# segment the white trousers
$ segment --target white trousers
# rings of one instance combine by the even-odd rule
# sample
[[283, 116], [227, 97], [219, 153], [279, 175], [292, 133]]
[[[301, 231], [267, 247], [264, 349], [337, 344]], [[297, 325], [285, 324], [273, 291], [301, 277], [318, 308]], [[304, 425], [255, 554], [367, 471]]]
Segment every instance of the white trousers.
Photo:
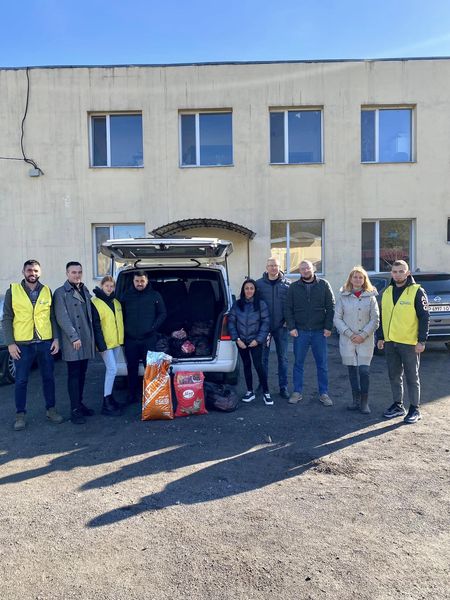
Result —
[[106, 370], [104, 384], [104, 396], [109, 396], [112, 392], [115, 379], [117, 372], [117, 364], [119, 357], [120, 347], [115, 347], [107, 350], [101, 353], [101, 355], [106, 367]]

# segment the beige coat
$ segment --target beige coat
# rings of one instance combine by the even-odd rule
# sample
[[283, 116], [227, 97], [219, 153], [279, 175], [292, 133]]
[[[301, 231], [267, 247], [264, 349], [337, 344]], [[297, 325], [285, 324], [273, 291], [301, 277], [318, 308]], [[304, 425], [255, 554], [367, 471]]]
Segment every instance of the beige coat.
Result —
[[[379, 325], [379, 310], [376, 298], [378, 294], [376, 290], [372, 292], [364, 291], [358, 299], [352, 292], [341, 290], [337, 296], [335, 309], [334, 324], [340, 335], [339, 346], [343, 364], [355, 366], [364, 365], [370, 365], [374, 349], [374, 333]], [[364, 342], [360, 344], [354, 344], [351, 340], [352, 334], [358, 334], [365, 338]]]

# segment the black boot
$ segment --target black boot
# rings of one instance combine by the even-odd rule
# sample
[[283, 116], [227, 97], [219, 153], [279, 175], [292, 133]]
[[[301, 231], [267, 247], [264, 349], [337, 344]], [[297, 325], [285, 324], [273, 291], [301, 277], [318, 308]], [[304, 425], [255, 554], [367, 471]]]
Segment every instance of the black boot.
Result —
[[93, 416], [95, 413], [95, 411], [84, 404], [82, 403], [84, 402], [80, 402], [79, 409], [85, 417], [88, 416]]
[[116, 400], [113, 395], [112, 392], [110, 396], [110, 401], [114, 407], [115, 406], [117, 409], [121, 409], [127, 405], [127, 402], [123, 400]]
[[360, 406], [361, 413], [366, 414], [370, 414], [371, 411], [368, 402], [368, 395], [367, 393], [365, 394], [361, 394], [361, 408]]
[[111, 400], [111, 395], [104, 397], [101, 412], [101, 414], [109, 416], [120, 416], [121, 412], [120, 408], [116, 407]]
[[352, 411], [359, 410], [360, 408], [361, 397], [361, 393], [359, 392], [352, 391], [353, 400], [351, 404], [347, 406], [347, 409]]

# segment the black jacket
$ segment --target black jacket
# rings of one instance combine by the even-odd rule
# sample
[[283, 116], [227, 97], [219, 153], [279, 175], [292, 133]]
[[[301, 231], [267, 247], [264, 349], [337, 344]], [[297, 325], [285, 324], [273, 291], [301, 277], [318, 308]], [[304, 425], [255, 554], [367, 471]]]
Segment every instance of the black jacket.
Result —
[[301, 330], [318, 330], [323, 329], [332, 330], [333, 324], [335, 300], [330, 284], [326, 280], [316, 277], [314, 283], [306, 284], [300, 279], [291, 284], [288, 291], [285, 313], [287, 327], [289, 331], [294, 329]]
[[267, 273], [264, 273], [263, 277], [256, 281], [257, 286], [260, 296], [268, 306], [270, 317], [270, 330], [274, 331], [282, 327], [285, 322], [285, 317], [284, 315], [286, 302], [290, 281], [285, 278], [284, 274], [280, 273], [274, 284], [270, 281]]
[[263, 344], [268, 336], [270, 324], [269, 311], [265, 302], [261, 300], [259, 310], [255, 310], [252, 301], [245, 302], [243, 311], [235, 301], [230, 311], [228, 323], [231, 338], [235, 342], [239, 337], [246, 345], [255, 339], [259, 344]]
[[166, 318], [167, 312], [161, 295], [152, 289], [150, 284], [142, 291], [138, 291], [134, 286], [125, 292], [120, 299], [123, 313], [125, 339], [143, 340], [154, 335]]
[[[429, 327], [429, 318], [428, 299], [426, 293], [423, 288], [419, 288], [415, 297], [415, 309], [418, 320], [418, 342], [425, 343], [427, 339]], [[405, 286], [397, 287], [394, 280], [392, 278], [389, 286], [393, 286], [393, 302], [395, 307], [395, 305], [406, 288], [416, 283], [412, 275], [408, 275]], [[377, 331], [377, 339], [384, 340], [384, 334], [382, 324], [382, 304], [380, 301], [380, 325]]]

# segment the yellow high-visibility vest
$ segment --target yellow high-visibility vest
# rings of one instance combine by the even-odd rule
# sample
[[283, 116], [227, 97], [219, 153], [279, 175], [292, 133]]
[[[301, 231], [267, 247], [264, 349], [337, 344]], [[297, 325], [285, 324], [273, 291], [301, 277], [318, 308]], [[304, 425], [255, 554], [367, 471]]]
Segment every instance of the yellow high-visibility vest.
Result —
[[415, 300], [417, 293], [420, 287], [417, 283], [412, 285], [407, 286], [394, 306], [393, 297], [393, 286], [390, 285], [383, 294], [382, 299], [382, 324], [385, 341], [389, 341], [412, 345], [418, 344], [418, 319], [415, 308]]
[[108, 349], [116, 347], [124, 343], [124, 330], [122, 310], [121, 304], [117, 299], [113, 299], [114, 307], [114, 311], [101, 299], [96, 297], [91, 300], [98, 312], [100, 317], [102, 332]]
[[39, 338], [43, 340], [49, 340], [53, 338], [51, 319], [51, 310], [52, 298], [50, 290], [47, 286], [43, 286], [41, 290], [34, 306], [22, 285], [18, 283], [14, 283], [10, 285], [12, 297], [12, 306], [14, 314], [13, 323], [13, 333], [15, 342], [24, 342], [33, 340], [35, 329]]

